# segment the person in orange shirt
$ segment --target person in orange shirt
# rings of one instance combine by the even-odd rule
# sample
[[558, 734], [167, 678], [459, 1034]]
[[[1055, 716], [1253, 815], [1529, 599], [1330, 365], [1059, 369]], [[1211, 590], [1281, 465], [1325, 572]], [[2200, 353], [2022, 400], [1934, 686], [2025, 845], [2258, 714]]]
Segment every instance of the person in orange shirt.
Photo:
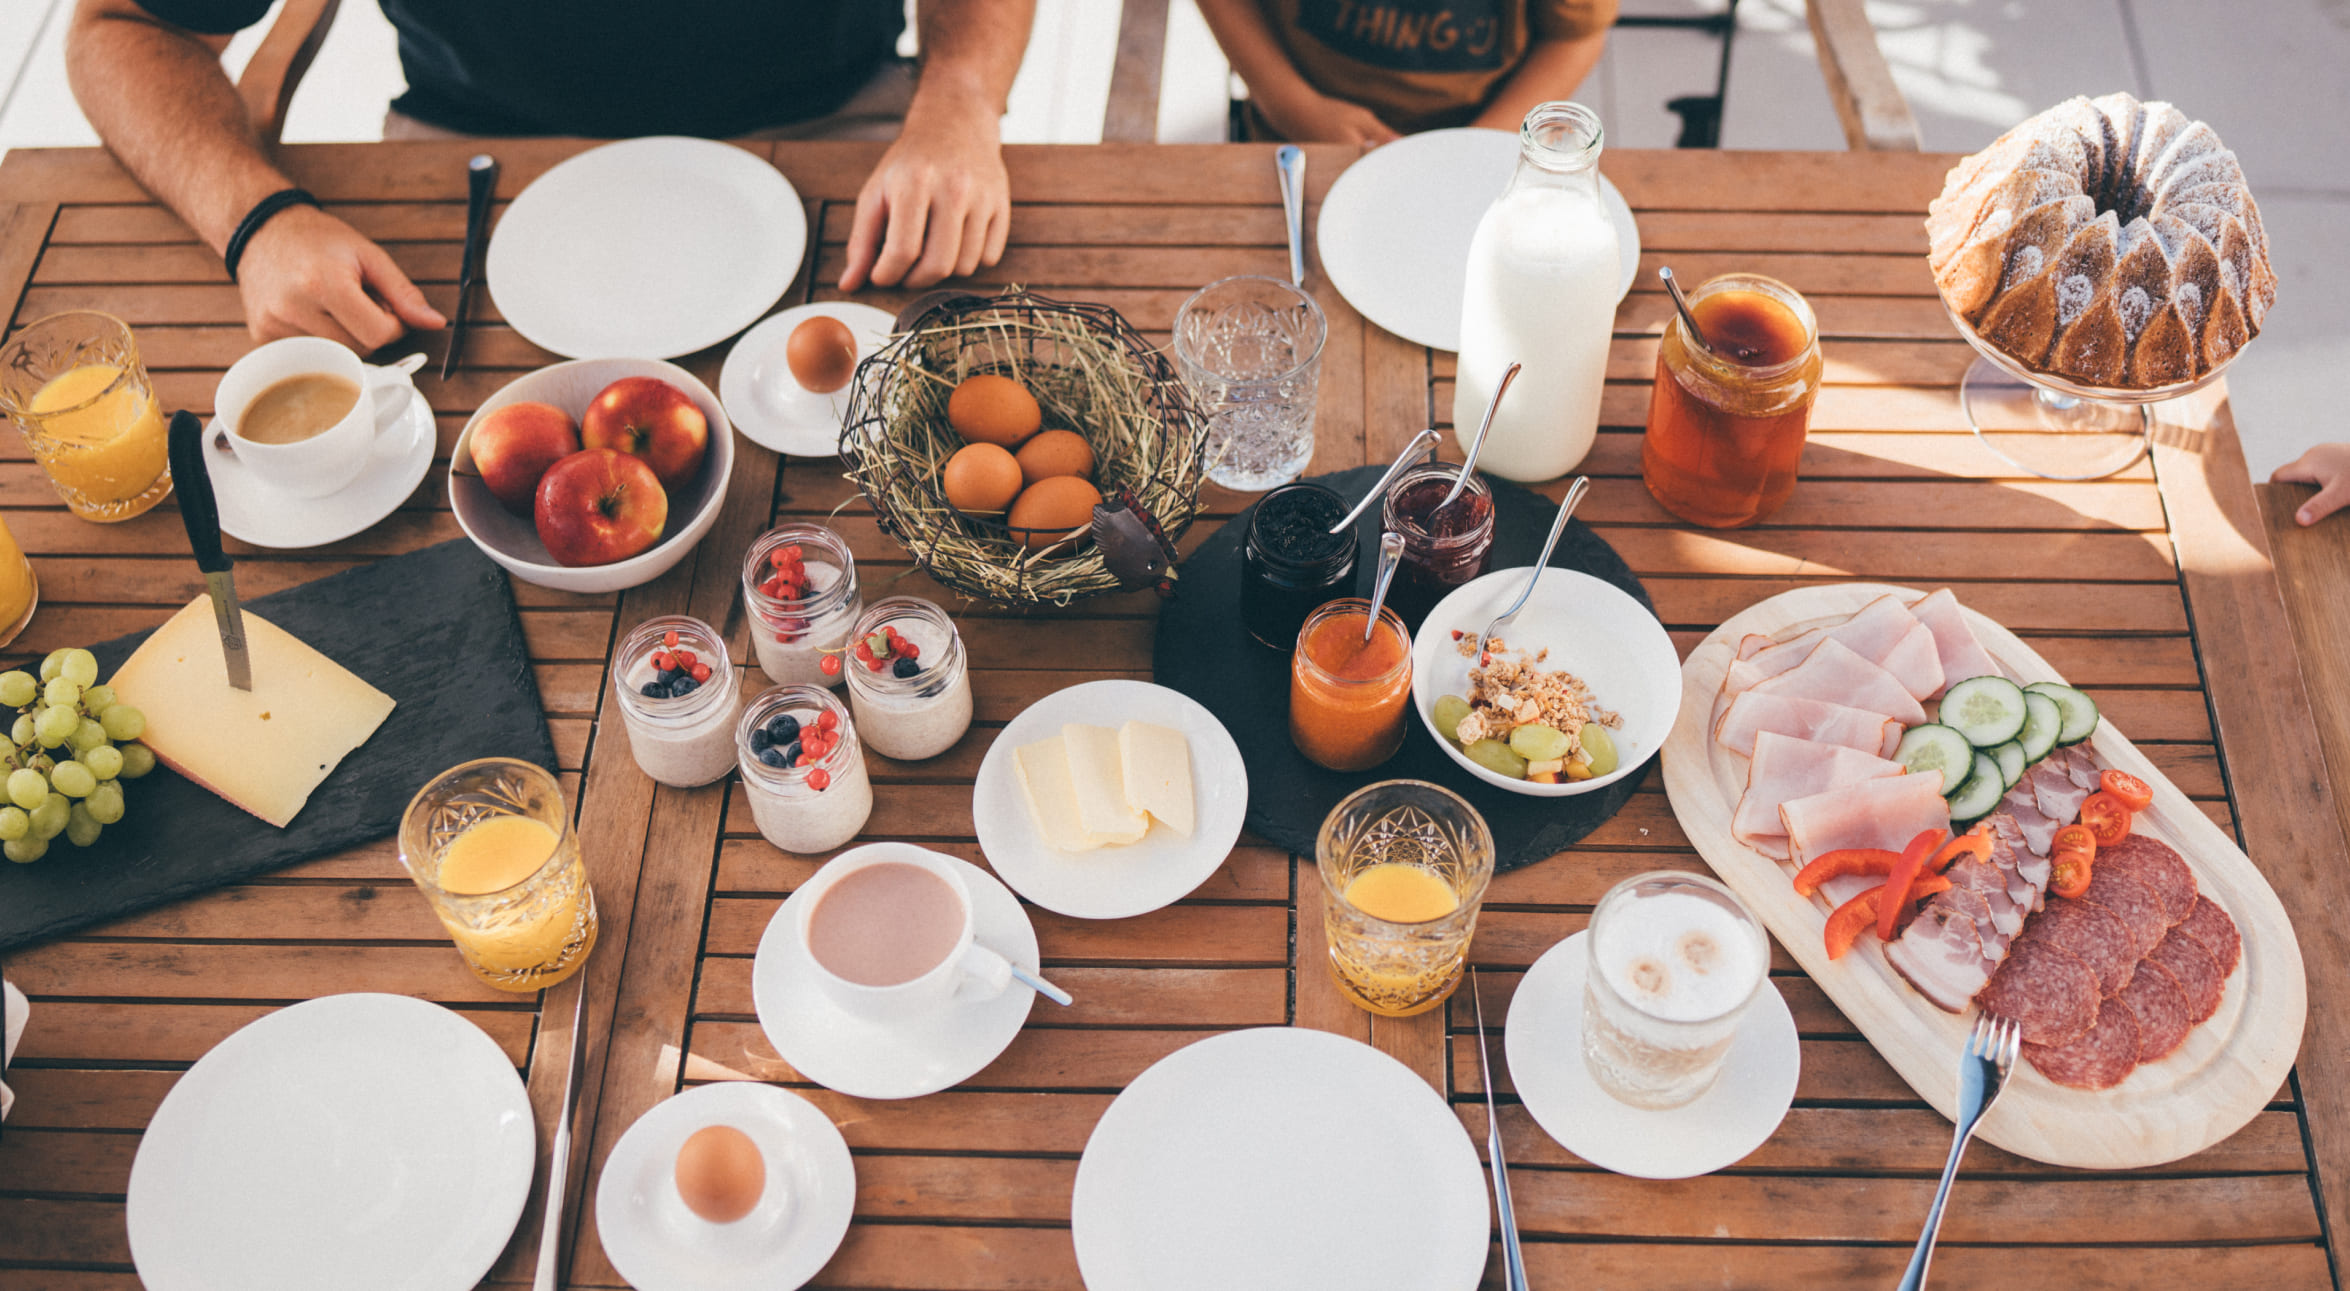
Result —
[[1245, 127], [1253, 138], [1372, 144], [1423, 130], [1469, 125], [1516, 130], [1534, 105], [1569, 98], [1599, 61], [1617, 0], [1198, 0], [1199, 7], [1235, 71], [1250, 89]]

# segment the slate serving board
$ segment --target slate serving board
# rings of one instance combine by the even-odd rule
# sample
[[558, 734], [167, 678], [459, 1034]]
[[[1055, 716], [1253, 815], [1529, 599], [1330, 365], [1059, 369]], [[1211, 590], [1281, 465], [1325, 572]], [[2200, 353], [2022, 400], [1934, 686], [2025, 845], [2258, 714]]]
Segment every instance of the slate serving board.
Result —
[[[281, 831], [164, 767], [125, 784], [129, 810], [89, 848], [73, 848], [61, 836], [42, 860], [26, 865], [0, 863], [0, 951], [378, 839], [395, 831], [408, 802], [429, 777], [460, 762], [489, 755], [521, 758], [554, 770], [555, 756], [507, 577], [467, 540], [458, 539], [246, 602], [246, 608], [309, 644], [396, 699], [391, 717], [322, 783], [290, 825]], [[106, 678], [149, 634], [145, 630], [91, 647]]]
[[[1621, 809], [1646, 775], [1645, 769], [1589, 794], [1554, 799], [1520, 795], [1483, 783], [1452, 762], [1417, 718], [1408, 722], [1405, 743], [1394, 757], [1369, 771], [1342, 773], [1325, 770], [1299, 755], [1288, 736], [1289, 655], [1258, 644], [1241, 625], [1238, 609], [1242, 564], [1239, 545], [1254, 506], [1214, 533], [1181, 567], [1177, 593], [1159, 616], [1154, 653], [1154, 679], [1201, 702], [1222, 721], [1239, 745], [1249, 777], [1248, 829], [1295, 854], [1311, 857], [1323, 819], [1345, 796], [1371, 782], [1407, 778], [1431, 781], [1461, 795], [1483, 814], [1494, 837], [1498, 869], [1513, 869], [1548, 857], [1586, 836]], [[1556, 513], [1556, 504], [1524, 487], [1484, 475], [1497, 507], [1491, 570], [1523, 567], [1534, 561]], [[1619, 555], [1581, 520], [1571, 520], [1549, 564], [1580, 571], [1622, 588], [1654, 613], [1653, 602]], [[1380, 510], [1374, 505], [1360, 521], [1356, 596], [1369, 596], [1380, 537]], [[1385, 468], [1381, 464], [1311, 478], [1352, 503], [1374, 484]]]

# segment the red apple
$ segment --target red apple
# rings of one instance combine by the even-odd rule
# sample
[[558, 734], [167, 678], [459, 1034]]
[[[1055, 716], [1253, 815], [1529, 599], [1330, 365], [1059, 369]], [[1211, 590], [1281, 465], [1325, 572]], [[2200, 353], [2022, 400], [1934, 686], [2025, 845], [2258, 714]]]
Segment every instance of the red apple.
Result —
[[540, 539], [556, 562], [569, 567], [610, 564], [645, 552], [659, 540], [668, 516], [668, 497], [650, 466], [640, 458], [610, 449], [589, 448], [561, 459], [545, 471], [536, 493], [535, 526]]
[[664, 488], [677, 495], [691, 486], [707, 449], [710, 430], [706, 416], [687, 394], [666, 382], [650, 377], [629, 377], [611, 383], [594, 397], [581, 418], [581, 442], [588, 449], [606, 448], [637, 456], [647, 463]]
[[551, 465], [583, 448], [577, 427], [569, 415], [547, 403], [521, 402], [502, 406], [484, 415], [474, 428], [469, 443], [474, 472], [488, 489], [512, 514], [531, 516], [539, 481]]

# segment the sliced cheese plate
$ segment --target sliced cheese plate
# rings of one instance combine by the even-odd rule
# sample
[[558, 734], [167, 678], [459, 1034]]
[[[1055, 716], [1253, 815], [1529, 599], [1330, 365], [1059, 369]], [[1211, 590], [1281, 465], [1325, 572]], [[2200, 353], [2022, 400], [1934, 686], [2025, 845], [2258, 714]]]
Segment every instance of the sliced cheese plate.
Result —
[[[2154, 804], [2136, 817], [2135, 830], [2173, 846], [2192, 868], [2199, 888], [2231, 916], [2242, 933], [2243, 962], [2227, 980], [2219, 1009], [2166, 1058], [2140, 1066], [2114, 1088], [2091, 1092], [2058, 1086], [2022, 1060], [1978, 1133], [2005, 1150], [2054, 1165], [2107, 1169], [2145, 1167], [2181, 1158], [2230, 1136], [2277, 1094], [2298, 1053], [2306, 1012], [2305, 976], [2297, 941], [2278, 897], [2243, 851], [2107, 720], [2087, 742], [2099, 762], [2137, 776], [2154, 788]], [[1888, 592], [1914, 603], [1922, 592], [1879, 584], [1855, 583], [1797, 589], [1765, 600], [1720, 625], [1685, 661], [1680, 719], [1663, 752], [1665, 783], [1673, 810], [1696, 849], [1910, 1086], [1946, 1117], [1957, 1111], [1957, 1067], [1974, 1015], [1944, 1013], [1894, 971], [1871, 936], [1839, 960], [1828, 960], [1822, 938], [1829, 907], [1792, 890], [1793, 868], [1738, 842], [1731, 820], [1746, 783], [1747, 761], [1711, 738], [1724, 675], [1742, 637], [1755, 633], [1779, 639], [1847, 616]], [[2059, 673], [2013, 633], [1970, 608], [1967, 619], [1983, 649], [2020, 682], [2063, 681]]]

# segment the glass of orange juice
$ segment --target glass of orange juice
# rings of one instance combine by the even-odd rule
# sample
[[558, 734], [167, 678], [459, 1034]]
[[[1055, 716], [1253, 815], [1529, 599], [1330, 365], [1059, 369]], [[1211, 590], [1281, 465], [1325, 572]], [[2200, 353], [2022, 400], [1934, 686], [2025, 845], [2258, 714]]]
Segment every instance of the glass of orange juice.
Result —
[[17, 424], [59, 494], [75, 514], [94, 521], [120, 521], [146, 512], [170, 492], [165, 421], [128, 325], [113, 316], [90, 310], [49, 315], [25, 328], [0, 349], [0, 408]]
[[1484, 892], [1494, 872], [1494, 847], [1489, 828], [1475, 808], [1451, 791], [1423, 780], [1393, 780], [1371, 784], [1342, 800], [1326, 817], [1317, 840], [1317, 862], [1324, 889], [1326, 945], [1331, 972], [1344, 993], [1362, 1008], [1385, 1016], [1410, 1016], [1435, 1007], [1451, 994], [1461, 978]]
[[17, 637], [32, 617], [38, 601], [38, 586], [36, 576], [28, 558], [4, 522], [0, 520], [0, 647], [5, 647]]
[[465, 763], [441, 774], [423, 788], [409, 804], [400, 832], [400, 859], [452, 937], [463, 960], [484, 982], [503, 991], [530, 992], [562, 981], [581, 967], [597, 939], [598, 917], [569, 812], [555, 778], [536, 764], [494, 757]]

